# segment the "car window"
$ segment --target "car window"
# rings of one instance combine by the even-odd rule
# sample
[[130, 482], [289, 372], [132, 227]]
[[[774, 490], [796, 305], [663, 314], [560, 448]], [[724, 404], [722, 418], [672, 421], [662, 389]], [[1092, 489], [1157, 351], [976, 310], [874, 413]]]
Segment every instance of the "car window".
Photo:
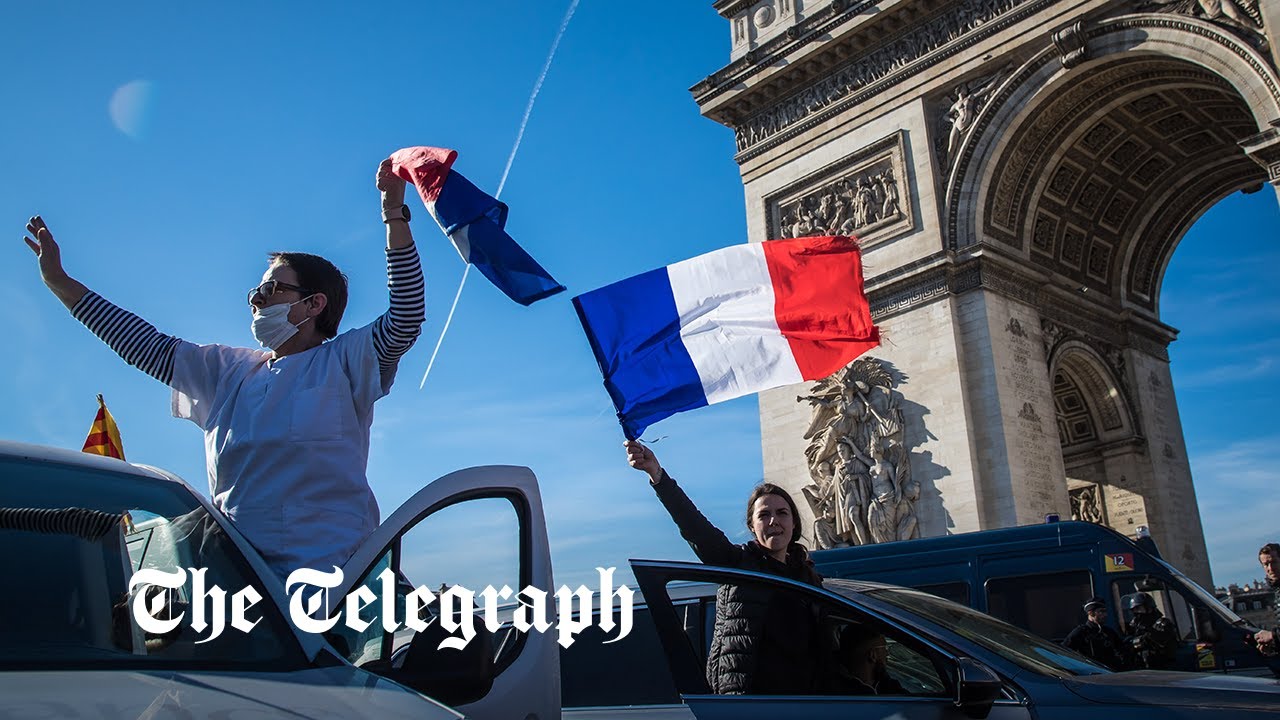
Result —
[[1029, 632], [967, 607], [919, 591], [900, 588], [879, 588], [863, 592], [855, 587], [839, 585], [839, 581], [829, 581], [825, 587], [844, 594], [864, 594], [934, 623], [959, 635], [1022, 667], [1038, 673], [1055, 677], [1101, 674], [1109, 672], [1079, 655], [1059, 645]]
[[1062, 640], [1079, 622], [1080, 608], [1093, 595], [1091, 574], [1087, 571], [1031, 574], [1013, 577], [993, 577], [986, 582], [987, 612], [993, 616], [1056, 642]]
[[[767, 581], [735, 580], [732, 584], [709, 585], [717, 599], [708, 618], [713, 634], [697, 659], [713, 693], [758, 695], [895, 696], [946, 696], [948, 685], [938, 667], [936, 655], [927, 651], [920, 641], [857, 610], [799, 588], [780, 587]], [[749, 647], [743, 644], [743, 637], [754, 638]], [[751, 656], [744, 666], [742, 654]]]
[[[614, 641], [617, 633], [602, 630], [597, 621], [578, 635], [570, 647], [560, 649], [562, 706], [566, 708], [634, 706], [680, 703], [679, 695], [667, 667], [667, 661], [655, 627], [647, 609], [638, 607], [634, 612], [631, 632], [624, 638]], [[696, 610], [696, 605], [689, 603], [676, 609]]]
[[[508, 620], [518, 591], [525, 585], [520, 562], [521, 520], [512, 501], [505, 497], [479, 497], [439, 508], [406, 529], [393, 547], [388, 549], [359, 581], [377, 597], [384, 595], [379, 574], [390, 568], [396, 578], [393, 608], [402, 625], [407, 611], [407, 596], [418, 588], [425, 588], [438, 596], [450, 587], [464, 588], [474, 594], [471, 606], [474, 628], [483, 628], [483, 591], [488, 587], [498, 592], [507, 587], [512, 595], [498, 601], [500, 619]], [[362, 630], [353, 629], [346, 621], [337, 624], [325, 637], [351, 662], [394, 678], [396, 674], [379, 664], [411, 643], [415, 635], [412, 630], [403, 628], [392, 637], [384, 631], [379, 613], [381, 602], [359, 609], [358, 618], [369, 624]], [[493, 645], [498, 669], [507, 666], [521, 648], [520, 634], [513, 631], [509, 623], [485, 640]], [[439, 602], [419, 609], [420, 618], [431, 626], [431, 633], [438, 633]], [[476, 542], [457, 542], [459, 538], [474, 538]], [[403, 653], [398, 653], [396, 663], [403, 661]]]
[[[9, 458], [0, 460], [0, 505], [11, 518], [36, 518], [36, 513], [81, 508], [117, 515], [127, 514], [131, 521], [92, 541], [33, 519], [23, 529], [0, 529], [0, 576], [7, 578], [7, 591], [0, 594], [0, 664], [22, 667], [97, 666], [104, 664], [193, 669], [296, 669], [307, 664], [290, 627], [230, 538], [187, 488], [175, 483], [104, 470]], [[196, 610], [189, 573], [186, 586], [174, 591], [140, 587], [134, 590], [184, 618], [173, 632], [158, 636], [142, 632], [130, 611], [128, 588], [133, 573], [144, 568], [165, 571], [204, 569], [205, 586], [223, 589], [227, 600], [221, 614], [228, 620], [220, 635], [211, 638], [215, 601], [207, 594], [201, 604], [209, 628], [198, 634], [192, 627]], [[247, 587], [253, 587], [263, 599], [247, 609], [246, 620], [259, 623], [247, 634], [230, 626], [230, 597]]]

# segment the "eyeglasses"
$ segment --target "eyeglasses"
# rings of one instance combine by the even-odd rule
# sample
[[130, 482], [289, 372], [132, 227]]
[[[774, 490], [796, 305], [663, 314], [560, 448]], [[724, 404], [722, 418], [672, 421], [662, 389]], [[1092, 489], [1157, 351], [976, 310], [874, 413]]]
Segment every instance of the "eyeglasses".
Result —
[[259, 295], [264, 299], [270, 299], [276, 292], [291, 290], [306, 294], [312, 292], [302, 287], [275, 280], [269, 280], [248, 291], [247, 300], [251, 306], [255, 295]]

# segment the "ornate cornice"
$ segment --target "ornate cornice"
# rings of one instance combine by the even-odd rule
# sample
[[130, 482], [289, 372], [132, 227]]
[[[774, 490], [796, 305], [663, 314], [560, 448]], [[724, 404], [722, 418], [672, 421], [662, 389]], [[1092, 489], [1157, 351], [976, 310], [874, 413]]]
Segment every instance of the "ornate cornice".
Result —
[[1068, 465], [1085, 460], [1096, 461], [1099, 454], [1109, 456], [1134, 451], [1145, 455], [1147, 453], [1148, 443], [1145, 437], [1135, 434], [1128, 437], [1104, 443], [1091, 444], [1083, 449], [1063, 452], [1064, 463]]
[[978, 288], [983, 288], [999, 294], [1034, 306], [1038, 303], [1040, 280], [1026, 277], [1000, 263], [984, 257], [957, 259], [950, 254], [939, 253], [891, 273], [901, 278], [895, 279], [882, 275], [868, 280], [868, 293], [873, 319], [878, 321], [934, 301], [945, 295], [959, 295]]
[[[740, 122], [732, 122], [739, 151], [735, 159], [739, 162], [746, 161], [831, 118], [894, 85], [970, 48], [977, 43], [1054, 4], [1055, 0], [961, 0], [922, 24], [907, 29], [868, 52], [860, 54], [823, 73], [822, 77]], [[760, 70], [753, 67], [753, 71], [725, 78], [724, 85], [736, 85]], [[783, 54], [758, 60], [762, 65], [780, 60]], [[709, 93], [695, 97], [701, 105], [715, 95]], [[859, 3], [859, 9], [871, 3]], [[696, 96], [701, 84], [693, 89]]]
[[1280, 185], [1280, 118], [1270, 121], [1271, 126], [1262, 132], [1243, 140], [1239, 144], [1248, 156], [1267, 170], [1268, 180], [1274, 184]]
[[[805, 18], [782, 34], [749, 51], [745, 55], [693, 85], [689, 90], [698, 104], [703, 105], [762, 72], [806, 45], [824, 36], [841, 24], [859, 15], [876, 4], [875, 0], [863, 0], [853, 3], [842, 0], [834, 0], [830, 5]], [[738, 9], [727, 3], [723, 11], [719, 5], [715, 7], [723, 15], [731, 15]]]

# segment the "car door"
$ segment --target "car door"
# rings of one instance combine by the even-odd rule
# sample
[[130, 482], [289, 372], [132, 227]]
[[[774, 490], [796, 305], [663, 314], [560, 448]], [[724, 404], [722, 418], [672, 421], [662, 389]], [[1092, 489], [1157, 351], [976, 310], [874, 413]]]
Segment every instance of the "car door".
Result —
[[[836, 594], [774, 576], [686, 563], [632, 561], [633, 572], [648, 604], [682, 698], [698, 720], [798, 717], [814, 718], [887, 717], [909, 719], [947, 720], [986, 716], [998, 720], [1024, 720], [1030, 717], [1027, 706], [1018, 699], [1017, 692], [993, 671], [975, 660], [955, 655], [923, 633]], [[768, 605], [767, 618], [776, 606], [812, 624], [812, 632], [800, 632], [813, 640], [805, 645], [813, 657], [803, 676], [812, 682], [799, 689], [776, 688], [769, 694], [717, 695], [710, 692], [702, 649], [695, 648], [674, 607], [671, 597], [691, 582], [711, 583], [714, 589], [733, 586], [739, 597], [759, 597]], [[775, 652], [782, 644], [759, 641], [753, 652]], [[875, 664], [851, 661], [856, 658], [876, 657]], [[876, 672], [860, 672], [874, 665]]]
[[[496, 636], [485, 633], [481, 611], [469, 608], [477, 635], [457, 654], [436, 644], [445, 638], [438, 606], [427, 630], [416, 634], [403, 624], [407, 594], [419, 587], [444, 595], [438, 584], [464, 586], [422, 564], [409, 540], [424, 534], [436, 560], [444, 559], [454, 573], [486, 568], [489, 557], [498, 552], [513, 570], [495, 589], [505, 586], [515, 591], [530, 587], [554, 594], [552, 571], [543, 508], [535, 474], [526, 467], [486, 466], [457, 471], [431, 482], [392, 513], [343, 566], [343, 582], [327, 594], [329, 617], [344, 617], [328, 635], [332, 645], [354, 663], [374, 673], [402, 682], [479, 720], [546, 719], [560, 716], [559, 654], [554, 632], [515, 632], [507, 622]], [[345, 625], [347, 595], [363, 587], [382, 598], [386, 569], [396, 578], [394, 612], [401, 627], [392, 632], [374, 615], [378, 605], [370, 605], [359, 613], [364, 621], [374, 621], [362, 632]], [[404, 677], [409, 662], [435, 678], [427, 690]], [[505, 514], [497, 529], [475, 519], [473, 506]], [[436, 520], [448, 514], [465, 518], [464, 527], [442, 527]], [[481, 664], [493, 670], [486, 678], [476, 675]], [[483, 587], [469, 587], [479, 601]], [[548, 616], [554, 621], [554, 602]], [[450, 616], [462, 621], [463, 614]]]

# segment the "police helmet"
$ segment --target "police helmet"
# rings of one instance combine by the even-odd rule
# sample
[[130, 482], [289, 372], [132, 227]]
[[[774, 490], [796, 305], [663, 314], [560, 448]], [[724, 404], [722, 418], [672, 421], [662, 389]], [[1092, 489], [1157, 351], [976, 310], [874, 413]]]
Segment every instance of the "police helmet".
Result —
[[1137, 614], [1151, 612], [1155, 610], [1155, 604], [1152, 598], [1148, 593], [1140, 592], [1126, 597], [1126, 608], [1130, 611]]

